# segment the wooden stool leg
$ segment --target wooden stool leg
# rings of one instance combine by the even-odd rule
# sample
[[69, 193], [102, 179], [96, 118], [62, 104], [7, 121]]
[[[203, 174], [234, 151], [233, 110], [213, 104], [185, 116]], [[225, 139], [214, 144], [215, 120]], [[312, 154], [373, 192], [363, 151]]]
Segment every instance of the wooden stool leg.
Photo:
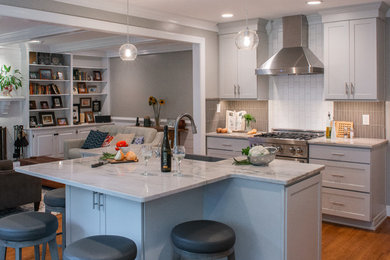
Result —
[[235, 255], [234, 251], [226, 258], [229, 260], [235, 260]]
[[15, 248], [15, 260], [22, 260], [22, 248]]
[[43, 243], [42, 246], [42, 260], [45, 260], [46, 254], [47, 243]]
[[0, 260], [5, 260], [6, 256], [6, 252], [7, 248], [2, 246], [0, 246]]
[[51, 260], [59, 260], [58, 250], [57, 245], [55, 237], [53, 240], [49, 241], [49, 247], [51, 258]]
[[36, 245], [35, 244], [34, 249], [35, 260], [40, 260], [40, 252], [39, 245]]

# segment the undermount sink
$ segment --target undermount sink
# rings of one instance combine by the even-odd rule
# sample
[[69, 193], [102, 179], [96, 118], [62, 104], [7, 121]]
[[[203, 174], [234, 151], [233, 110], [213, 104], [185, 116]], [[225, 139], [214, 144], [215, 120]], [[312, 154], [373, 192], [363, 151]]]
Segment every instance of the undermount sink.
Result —
[[195, 160], [199, 161], [212, 162], [217, 162], [225, 159], [223, 158], [213, 157], [209, 156], [193, 154], [186, 154], [185, 157], [185, 159]]

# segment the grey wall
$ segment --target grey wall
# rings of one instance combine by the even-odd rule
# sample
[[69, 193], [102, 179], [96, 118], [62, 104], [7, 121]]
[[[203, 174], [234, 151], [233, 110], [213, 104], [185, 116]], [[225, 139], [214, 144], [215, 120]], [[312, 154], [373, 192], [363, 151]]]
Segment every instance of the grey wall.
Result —
[[[206, 76], [206, 98], [218, 98], [218, 37], [217, 32], [209, 31], [181, 25], [167, 22], [162, 22], [154, 20], [135, 17], [131, 17], [130, 21], [131, 25], [146, 28], [171, 32], [176, 33], [196, 36], [205, 38], [206, 52]], [[57, 2], [50, 0], [0, 0], [0, 4], [1, 4], [45, 11], [70, 15], [118, 23], [126, 24], [126, 15], [78, 6]]]
[[176, 118], [179, 113], [187, 112], [192, 114], [193, 107], [192, 80], [192, 51], [184, 51], [168, 53], [138, 56], [136, 62], [124, 62], [118, 58], [114, 58], [110, 59], [110, 67], [112, 116], [129, 117], [143, 117], [147, 115], [153, 118], [153, 109], [148, 104], [148, 100], [149, 96], [154, 96], [159, 99], [165, 99], [166, 103], [162, 108], [160, 118]]

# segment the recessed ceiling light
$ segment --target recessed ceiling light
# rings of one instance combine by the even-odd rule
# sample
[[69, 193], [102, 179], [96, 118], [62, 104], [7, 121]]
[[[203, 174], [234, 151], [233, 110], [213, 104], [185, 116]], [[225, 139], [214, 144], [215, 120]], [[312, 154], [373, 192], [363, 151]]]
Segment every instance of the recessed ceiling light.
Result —
[[223, 18], [232, 18], [234, 15], [231, 13], [225, 13], [221, 15]]
[[323, 1], [321, 0], [314, 0], [310, 1], [307, 1], [306, 4], [311, 5], [317, 5], [322, 4]]
[[39, 40], [30, 40], [29, 43], [38, 44], [42, 42]]

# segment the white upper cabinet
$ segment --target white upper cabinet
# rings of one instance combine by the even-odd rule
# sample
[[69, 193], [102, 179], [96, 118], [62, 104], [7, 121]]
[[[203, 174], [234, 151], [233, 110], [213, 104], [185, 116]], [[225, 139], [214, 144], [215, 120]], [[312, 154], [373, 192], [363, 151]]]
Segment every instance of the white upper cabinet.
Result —
[[346, 14], [345, 17], [350, 18], [342, 21], [335, 21], [334, 16], [329, 15], [324, 18], [324, 61], [325, 71], [324, 75], [325, 91], [325, 98], [329, 100], [382, 100], [384, 97], [384, 34], [385, 25], [382, 19], [373, 17], [374, 18], [351, 19], [359, 17], [352, 12]]

